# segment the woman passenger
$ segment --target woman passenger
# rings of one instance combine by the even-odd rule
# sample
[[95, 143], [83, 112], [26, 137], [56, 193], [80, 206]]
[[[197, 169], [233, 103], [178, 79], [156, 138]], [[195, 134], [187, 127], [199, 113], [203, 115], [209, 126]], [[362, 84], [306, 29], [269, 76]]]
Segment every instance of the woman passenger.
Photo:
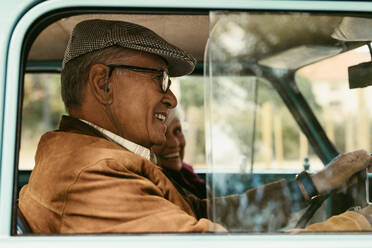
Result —
[[191, 193], [201, 198], [206, 198], [206, 186], [205, 181], [200, 178], [193, 170], [192, 166], [183, 162], [185, 145], [185, 138], [182, 131], [179, 109], [175, 108], [170, 110], [166, 122], [167, 127], [166, 136], [166, 142], [162, 145], [157, 145], [152, 147], [153, 152], [156, 154], [158, 166], [161, 166], [169, 177], [178, 184]]

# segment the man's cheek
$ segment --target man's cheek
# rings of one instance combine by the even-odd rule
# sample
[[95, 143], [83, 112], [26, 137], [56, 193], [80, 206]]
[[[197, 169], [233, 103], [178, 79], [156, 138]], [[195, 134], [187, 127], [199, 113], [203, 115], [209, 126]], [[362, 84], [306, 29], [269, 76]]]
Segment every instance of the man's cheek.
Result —
[[158, 133], [154, 135], [152, 139], [152, 142], [155, 144], [153, 145], [162, 146], [165, 144], [166, 140], [166, 138], [164, 134]]

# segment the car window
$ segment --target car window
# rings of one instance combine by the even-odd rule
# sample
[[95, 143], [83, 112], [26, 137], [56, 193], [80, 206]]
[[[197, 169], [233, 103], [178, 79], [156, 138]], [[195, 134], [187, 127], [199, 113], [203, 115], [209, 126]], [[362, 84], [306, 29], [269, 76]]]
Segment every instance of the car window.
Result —
[[[179, 44], [195, 53], [204, 72], [197, 72], [192, 75], [173, 79], [172, 90], [177, 97], [182, 114], [182, 124], [186, 140], [185, 162], [190, 164], [207, 179], [210, 209], [207, 217], [216, 222], [225, 221], [231, 224], [234, 220], [224, 219], [225, 206], [215, 204], [216, 197], [239, 193], [279, 179], [292, 180], [301, 170], [318, 171], [338, 153], [361, 147], [369, 150], [369, 120], [368, 103], [369, 89], [350, 91], [347, 87], [347, 79], [334, 75], [329, 82], [319, 76], [334, 71], [342, 70], [344, 74], [349, 64], [337, 69], [331, 66], [338, 63], [332, 60], [352, 52], [360, 52], [356, 48], [365, 45], [352, 40], [347, 43], [334, 36], [345, 16], [308, 13], [248, 12], [211, 12], [209, 17], [209, 37], [203, 37], [195, 47]], [[60, 95], [60, 74], [48, 72], [47, 65], [42, 73], [29, 72], [24, 75], [21, 138], [18, 168], [19, 172], [18, 188], [27, 183], [28, 176], [20, 172], [32, 170], [38, 141], [43, 133], [57, 128], [61, 115], [66, 114]], [[38, 62], [61, 59], [61, 48], [67, 44], [66, 35], [78, 21], [98, 15], [77, 15], [54, 22], [41, 32], [30, 51], [28, 60]], [[266, 212], [253, 218], [242, 218], [242, 222], [232, 224], [231, 232], [283, 232], [294, 226], [301, 215], [293, 216], [293, 221], [285, 228], [280, 228], [275, 221], [268, 227], [261, 224], [274, 217], [272, 210], [280, 207], [268, 204]], [[161, 21], [168, 18], [175, 24], [173, 17], [137, 15], [103, 14], [99, 17], [111, 19], [127, 19], [151, 26], [154, 20]], [[52, 29], [65, 34], [60, 38], [65, 44], [48, 47], [51, 57], [44, 57], [42, 42], [50, 43], [51, 34], [46, 31]], [[332, 209], [338, 206], [327, 201], [312, 221], [320, 221], [331, 215]], [[260, 208], [255, 200], [237, 210], [235, 218]], [[190, 16], [180, 18], [205, 20], [208, 16]], [[168, 30], [158, 27], [157, 31], [169, 36]], [[207, 38], [210, 39], [203, 58]], [[349, 104], [342, 100], [351, 96]], [[357, 60], [356, 64], [366, 60], [366, 54], [363, 59]], [[329, 60], [328, 67], [320, 64]], [[343, 212], [348, 208], [342, 205]], [[347, 56], [343, 61], [350, 61]]]

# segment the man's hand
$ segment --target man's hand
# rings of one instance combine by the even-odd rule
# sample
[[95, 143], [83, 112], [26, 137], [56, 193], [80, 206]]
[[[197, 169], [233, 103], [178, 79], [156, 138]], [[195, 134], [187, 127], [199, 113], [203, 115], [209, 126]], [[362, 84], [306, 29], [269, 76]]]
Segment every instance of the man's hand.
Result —
[[314, 184], [320, 195], [339, 188], [348, 182], [354, 174], [372, 165], [372, 157], [368, 154], [366, 150], [361, 149], [352, 152], [341, 154], [335, 158], [322, 170], [311, 176]]

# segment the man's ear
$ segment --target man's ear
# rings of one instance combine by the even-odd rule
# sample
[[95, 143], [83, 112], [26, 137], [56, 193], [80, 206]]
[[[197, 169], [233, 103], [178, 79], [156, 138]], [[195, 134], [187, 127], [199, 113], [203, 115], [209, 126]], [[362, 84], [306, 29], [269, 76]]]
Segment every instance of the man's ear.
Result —
[[90, 85], [93, 92], [93, 94], [100, 103], [105, 105], [107, 104], [111, 104], [113, 99], [112, 93], [112, 89], [110, 81], [110, 77], [109, 72], [110, 74], [110, 68], [102, 64], [94, 64], [90, 69], [89, 73], [88, 82]]

